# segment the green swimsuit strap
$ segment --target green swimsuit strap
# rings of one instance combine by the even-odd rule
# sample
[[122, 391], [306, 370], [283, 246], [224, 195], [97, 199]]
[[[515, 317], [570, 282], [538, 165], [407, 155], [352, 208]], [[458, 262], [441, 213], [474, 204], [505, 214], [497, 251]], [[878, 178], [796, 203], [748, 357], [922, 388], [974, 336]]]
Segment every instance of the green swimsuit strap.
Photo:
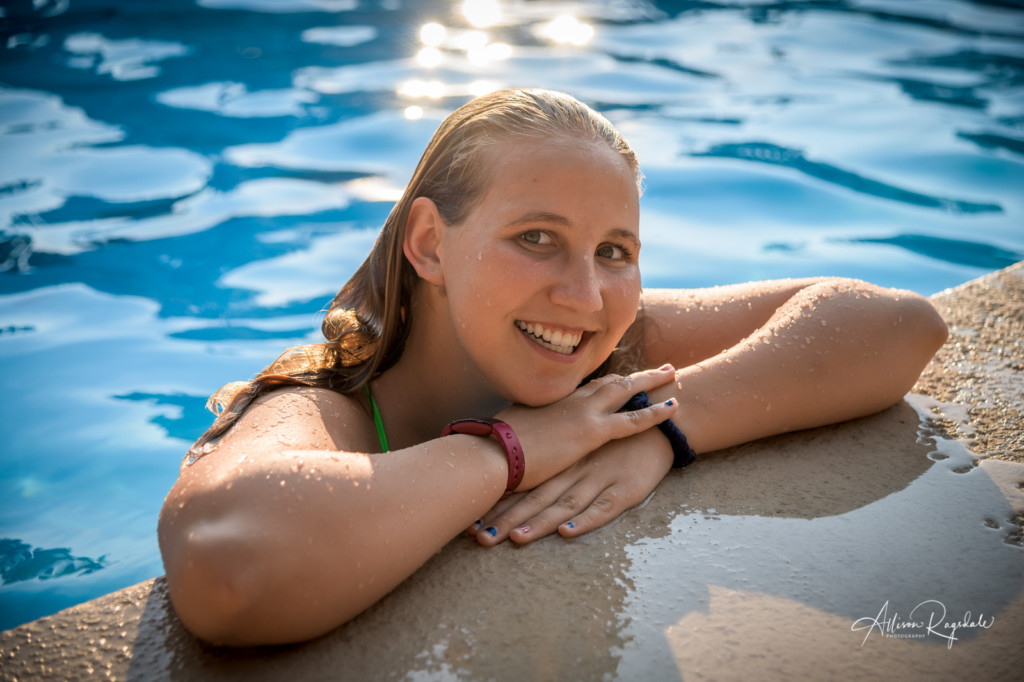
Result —
[[383, 453], [389, 452], [389, 447], [386, 434], [378, 406], [368, 383], [363, 388], [370, 407], [377, 432], [380, 446]]

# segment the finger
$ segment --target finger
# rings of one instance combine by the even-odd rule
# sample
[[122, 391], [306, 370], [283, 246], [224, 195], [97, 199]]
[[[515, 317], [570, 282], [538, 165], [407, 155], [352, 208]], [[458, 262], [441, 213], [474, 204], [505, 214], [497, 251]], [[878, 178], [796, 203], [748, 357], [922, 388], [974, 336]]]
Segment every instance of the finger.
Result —
[[605, 394], [613, 407], [619, 407], [631, 396], [642, 391], [646, 392], [660, 387], [675, 379], [675, 371], [673, 366], [668, 363], [657, 369], [639, 371], [625, 376], [609, 375], [608, 380], [598, 386], [596, 391]]
[[557, 532], [562, 525], [579, 516], [582, 510], [590, 507], [599, 496], [600, 490], [590, 486], [579, 484], [563, 492], [553, 504], [548, 505], [538, 513], [510, 530], [508, 535], [510, 540], [518, 544], [525, 544]]
[[614, 412], [622, 408], [631, 397], [641, 392], [647, 392], [668, 384], [674, 380], [675, 374], [674, 368], [670, 365], [665, 365], [657, 370], [646, 370], [623, 376], [615, 375], [610, 375], [594, 381], [600, 381], [589, 396], [585, 396], [581, 393], [574, 394], [574, 397], [584, 398], [591, 401], [593, 409], [600, 411]]
[[607, 441], [619, 439], [638, 434], [671, 418], [678, 409], [678, 403], [673, 397], [665, 401], [657, 403], [642, 409], [616, 413], [608, 416], [605, 422]]
[[572, 395], [573, 397], [584, 398], [591, 396], [602, 387], [614, 382], [619, 382], [623, 379], [622, 375], [612, 373], [601, 376], [591, 380], [584, 384], [576, 388]]
[[488, 528], [493, 520], [498, 517], [508, 509], [516, 504], [526, 496], [526, 493], [516, 493], [501, 499], [489, 510], [471, 525], [466, 531], [469, 535], [476, 535], [478, 531], [484, 530]]
[[[508, 538], [511, 531], [521, 526], [536, 514], [552, 504], [557, 500], [557, 489], [566, 487], [564, 483], [560, 486], [556, 483], [552, 485], [543, 485], [524, 494], [519, 496], [515, 504], [506, 507], [496, 514], [485, 516], [479, 529], [475, 534], [478, 542], [485, 546], [492, 546], [501, 542]], [[555, 531], [553, 526], [549, 532]]]
[[676, 379], [675, 369], [673, 365], [667, 363], [656, 369], [646, 370], [632, 374], [634, 386], [637, 391], [649, 391], [663, 386]]
[[573, 538], [605, 525], [636, 504], [633, 500], [627, 498], [622, 487], [613, 485], [604, 490], [579, 514], [567, 519], [557, 527], [557, 531], [562, 537]]

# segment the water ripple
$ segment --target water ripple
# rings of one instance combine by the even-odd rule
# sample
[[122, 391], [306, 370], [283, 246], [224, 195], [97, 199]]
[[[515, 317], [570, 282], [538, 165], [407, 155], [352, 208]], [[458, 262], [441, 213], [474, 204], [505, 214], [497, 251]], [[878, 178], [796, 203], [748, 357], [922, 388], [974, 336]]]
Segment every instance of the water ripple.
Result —
[[36, 548], [18, 539], [0, 538], [0, 584], [8, 584], [35, 579], [48, 580], [74, 575], [82, 575], [92, 573], [105, 567], [105, 556], [98, 559], [72, 556], [68, 548], [56, 548], [48, 549]]
[[807, 159], [801, 151], [763, 142], [741, 143], [716, 145], [707, 151], [691, 153], [696, 157], [722, 157], [791, 168], [811, 177], [861, 193], [893, 201], [950, 212], [971, 214], [976, 213], [1003, 212], [999, 204], [980, 203], [937, 197], [902, 188], [824, 163]]
[[1024, 258], [1024, 253], [1001, 248], [993, 245], [967, 240], [943, 238], [926, 235], [909, 234], [883, 238], [862, 238], [849, 240], [850, 243], [866, 243], [892, 245], [938, 260], [993, 270], [1008, 267]]

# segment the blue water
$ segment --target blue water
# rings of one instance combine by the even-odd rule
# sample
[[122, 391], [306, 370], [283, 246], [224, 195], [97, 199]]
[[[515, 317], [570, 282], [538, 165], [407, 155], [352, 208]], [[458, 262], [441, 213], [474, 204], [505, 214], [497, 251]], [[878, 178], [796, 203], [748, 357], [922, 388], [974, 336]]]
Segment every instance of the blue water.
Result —
[[[567, 90], [605, 112], [638, 149], [647, 179], [643, 203], [643, 272], [647, 286], [699, 286], [762, 278], [826, 274], [851, 276], [931, 294], [1024, 258], [1024, 6], [1018, 2], [864, 0], [857, 2], [645, 2], [641, 1], [476, 3], [477, 28], [454, 3], [395, 0], [26, 0], [0, 5], [0, 424], [0, 629], [9, 627], [162, 573], [155, 537], [156, 516], [188, 444], [210, 423], [204, 399], [225, 382], [251, 376], [287, 346], [318, 339], [318, 312], [360, 262], [438, 120], [474, 93], [501, 86], [530, 85]], [[446, 27], [443, 37], [420, 29], [431, 21]]]

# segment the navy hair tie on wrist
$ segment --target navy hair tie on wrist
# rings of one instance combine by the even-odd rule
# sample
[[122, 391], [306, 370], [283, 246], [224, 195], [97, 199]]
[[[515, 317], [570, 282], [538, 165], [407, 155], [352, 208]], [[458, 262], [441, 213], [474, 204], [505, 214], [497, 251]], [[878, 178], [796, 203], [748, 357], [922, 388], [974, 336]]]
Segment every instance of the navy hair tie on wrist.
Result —
[[[689, 446], [685, 436], [672, 420], [668, 419], [656, 425], [668, 439], [671, 445], [674, 457], [672, 467], [679, 468], [689, 465], [696, 459], [696, 454]], [[646, 392], [640, 392], [630, 398], [624, 407], [622, 411], [633, 411], [652, 406]]]

